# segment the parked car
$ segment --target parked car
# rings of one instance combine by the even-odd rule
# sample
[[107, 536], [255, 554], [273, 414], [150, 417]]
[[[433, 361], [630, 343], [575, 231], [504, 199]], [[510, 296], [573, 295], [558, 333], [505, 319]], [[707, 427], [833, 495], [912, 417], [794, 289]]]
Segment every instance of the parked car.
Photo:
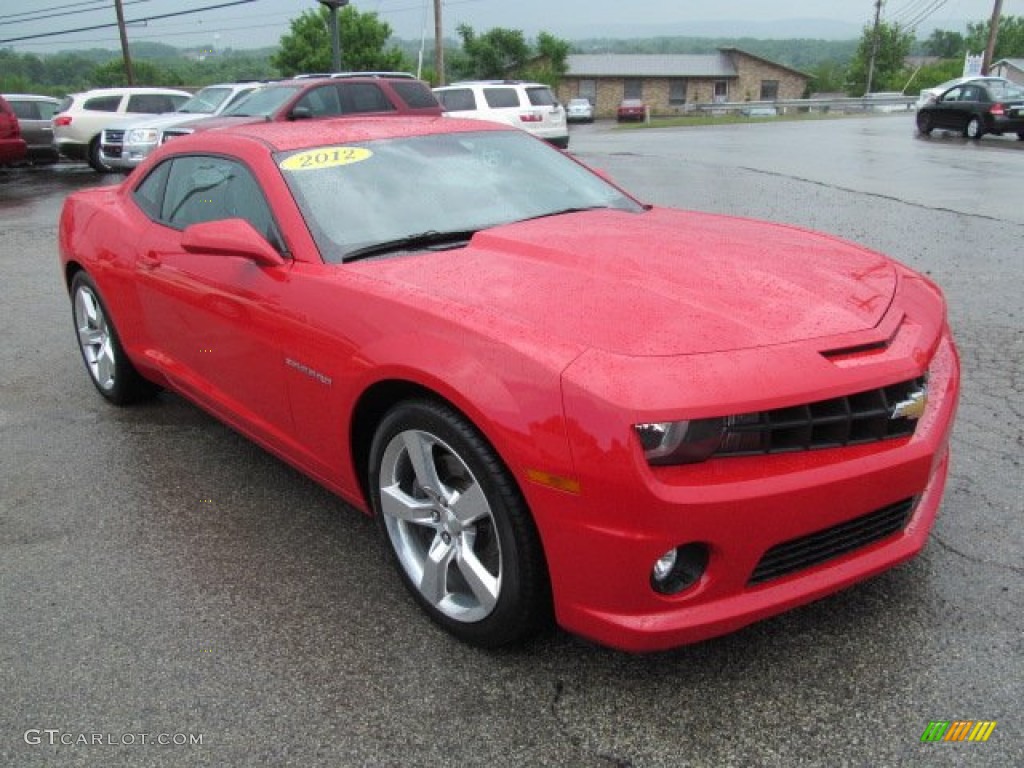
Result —
[[926, 136], [936, 129], [954, 130], [962, 133], [966, 138], [979, 139], [986, 134], [1015, 133], [1024, 141], [1024, 87], [1006, 82], [983, 82], [972, 80], [952, 87], [918, 110], [916, 121], [920, 132]]
[[52, 121], [59, 153], [72, 160], [88, 162], [97, 172], [106, 173], [114, 170], [102, 161], [100, 144], [101, 134], [104, 128], [130, 124], [141, 116], [175, 111], [191, 97], [191, 93], [171, 89], [136, 87], [121, 87], [92, 90], [67, 96], [61, 103]]
[[61, 274], [70, 296], [75, 338], [90, 382], [112, 404], [126, 404], [166, 387], [187, 397], [378, 519], [403, 583], [430, 618], [466, 642], [488, 647], [519, 641], [554, 617], [566, 629], [619, 648], [650, 651], [710, 637], [830, 594], [915, 556], [927, 543], [942, 497], [959, 386], [958, 360], [940, 290], [931, 280], [872, 250], [793, 227], [644, 205], [569, 156], [516, 129], [480, 120], [359, 118], [241, 124], [177, 139], [160, 148], [120, 185], [76, 191], [66, 199], [59, 224]]
[[984, 83], [988, 82], [1008, 84], [1012, 82], [1002, 77], [988, 76], [967, 76], [965, 77], [957, 77], [930, 88], [923, 89], [920, 91], [918, 100], [915, 104], [915, 109], [919, 109], [929, 103], [935, 100], [942, 94], [955, 86], [968, 82], [979, 82]]
[[27, 145], [26, 161], [38, 164], [56, 163], [60, 157], [55, 143], [51, 121], [60, 103], [58, 99], [44, 95], [15, 93], [3, 95], [18, 118], [22, 137]]
[[584, 98], [575, 98], [570, 100], [566, 106], [566, 116], [568, 122], [578, 122], [589, 123], [594, 121], [594, 107], [588, 99]]
[[570, 145], [566, 112], [548, 86], [540, 83], [516, 81], [488, 81], [459, 82], [433, 89], [446, 113], [452, 117], [494, 121], [522, 129], [563, 149]]
[[12, 108], [3, 97], [0, 97], [0, 165], [16, 164], [22, 162], [27, 154], [27, 146], [25, 141], [21, 136], [21, 131], [18, 119]]
[[642, 100], [636, 99], [626, 99], [622, 101], [617, 109], [617, 121], [621, 122], [628, 121], [644, 121], [647, 117], [647, 106]]
[[117, 170], [129, 171], [138, 165], [158, 145], [161, 129], [168, 128], [199, 118], [220, 114], [264, 84], [258, 81], [211, 85], [200, 90], [180, 107], [177, 111], [142, 120], [123, 126], [105, 128], [101, 133], [100, 148], [100, 157], [103, 164]]
[[269, 84], [229, 107], [218, 116], [195, 119], [161, 130], [159, 143], [200, 130], [254, 122], [303, 120], [344, 115], [442, 115], [442, 108], [426, 83], [403, 73], [388, 74], [337, 73], [327, 78], [301, 78]]

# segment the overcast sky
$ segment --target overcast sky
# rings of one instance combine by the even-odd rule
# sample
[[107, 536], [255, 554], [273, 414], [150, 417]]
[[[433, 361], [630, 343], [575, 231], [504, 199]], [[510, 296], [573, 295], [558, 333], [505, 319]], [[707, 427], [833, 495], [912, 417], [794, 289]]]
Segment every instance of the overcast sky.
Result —
[[[856, 37], [873, 16], [874, 0], [718, 0], [712, 3], [681, 0], [446, 0], [442, 12], [446, 36], [454, 37], [457, 25], [467, 23], [479, 32], [498, 26], [520, 29], [532, 36], [543, 29], [570, 40], [593, 36], [624, 37], [667, 35], [781, 37]], [[316, 0], [256, 0], [252, 2], [129, 26], [129, 39], [158, 41], [181, 47], [209, 44], [222, 48], [249, 48], [275, 44], [288, 27], [288, 21], [305, 10], [318, 7]], [[115, 19], [112, 0], [5, 0], [0, 8], [0, 40], [112, 23]], [[906, 24], [919, 22], [918, 35], [925, 38], [933, 28], [962, 30], [964, 22], [988, 20], [995, 0], [886, 0], [882, 18]], [[418, 39], [424, 29], [429, 39], [433, 29], [433, 0], [353, 0], [356, 9], [377, 12], [399, 37]], [[0, 44], [20, 52], [48, 52], [65, 48], [118, 47], [117, 28], [110, 28]], [[232, 0], [123, 0], [126, 19], [131, 20], [223, 4]], [[1024, 15], [1024, 0], [1003, 0], [1003, 15]]]

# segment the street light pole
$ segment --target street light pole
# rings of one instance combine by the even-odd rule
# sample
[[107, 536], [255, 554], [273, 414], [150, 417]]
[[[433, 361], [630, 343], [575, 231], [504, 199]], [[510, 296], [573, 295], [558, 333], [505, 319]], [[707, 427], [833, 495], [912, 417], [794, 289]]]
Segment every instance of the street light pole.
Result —
[[349, 0], [319, 0], [317, 1], [329, 8], [329, 33], [331, 38], [332, 52], [332, 72], [341, 72], [341, 60], [340, 37], [338, 18], [338, 8], [348, 5]]

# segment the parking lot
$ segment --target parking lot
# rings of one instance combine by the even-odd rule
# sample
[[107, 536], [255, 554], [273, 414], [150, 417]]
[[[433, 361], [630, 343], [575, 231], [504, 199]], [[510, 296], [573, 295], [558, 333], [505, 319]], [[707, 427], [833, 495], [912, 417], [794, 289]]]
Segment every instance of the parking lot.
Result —
[[[1024, 142], [991, 136], [975, 143], [947, 134], [916, 137], [911, 114], [874, 117], [677, 129], [617, 130], [603, 123], [573, 129], [571, 151], [649, 202], [766, 219], [826, 231], [890, 254], [941, 283], [963, 360], [963, 388], [946, 497], [930, 542], [918, 559], [855, 588], [717, 640], [654, 655], [626, 656], [555, 631], [519, 650], [484, 652], [461, 645], [430, 624], [399, 585], [374, 524], [304, 477], [174, 395], [163, 394], [153, 403], [118, 411], [104, 404], [83, 372], [57, 267], [56, 220], [63, 197], [75, 188], [119, 180], [80, 166], [0, 170], [0, 264], [3, 270], [6, 363], [0, 370], [0, 427], [4, 472], [0, 482], [0, 766], [580, 766], [1024, 766], [1024, 500], [1024, 205]], [[985, 743], [921, 743], [929, 721], [997, 721]]]

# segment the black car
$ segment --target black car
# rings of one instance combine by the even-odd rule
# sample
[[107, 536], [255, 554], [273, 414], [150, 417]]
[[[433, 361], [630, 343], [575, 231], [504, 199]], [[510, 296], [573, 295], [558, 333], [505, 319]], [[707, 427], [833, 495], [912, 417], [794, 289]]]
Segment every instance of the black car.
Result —
[[917, 114], [917, 127], [921, 133], [927, 135], [936, 129], [955, 130], [975, 140], [988, 133], [999, 135], [1015, 132], [1019, 139], [1024, 140], [1024, 88], [1010, 82], [968, 81], [951, 88], [920, 108]]

